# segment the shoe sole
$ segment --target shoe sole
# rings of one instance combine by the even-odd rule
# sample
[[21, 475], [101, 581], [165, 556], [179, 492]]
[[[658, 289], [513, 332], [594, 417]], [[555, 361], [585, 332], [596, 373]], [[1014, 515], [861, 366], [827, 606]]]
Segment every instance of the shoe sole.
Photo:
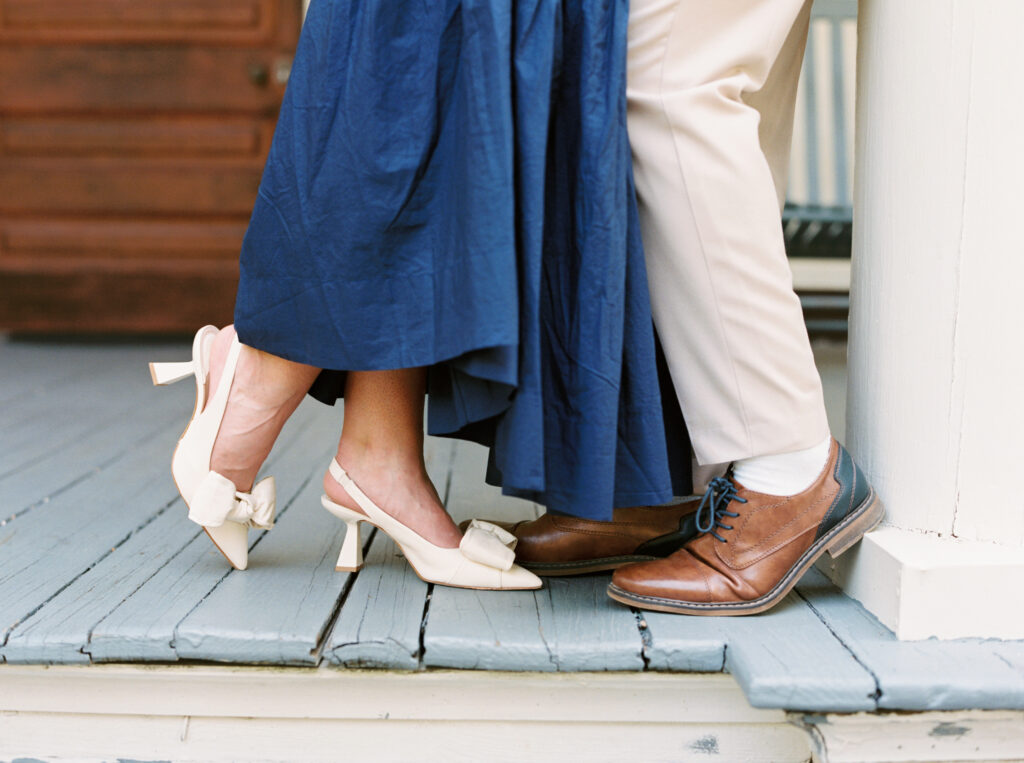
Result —
[[773, 589], [760, 598], [745, 602], [711, 603], [688, 602], [631, 593], [613, 584], [608, 585], [607, 596], [621, 603], [649, 610], [671, 613], [707, 616], [735, 616], [757, 614], [772, 608], [788, 594], [808, 569], [826, 552], [834, 559], [846, 551], [880, 523], [884, 515], [884, 507], [872, 488], [868, 496], [858, 509], [853, 512], [828, 533], [810, 546]]
[[600, 558], [572, 562], [552, 563], [525, 563], [521, 561], [516, 562], [521, 566], [539, 576], [549, 577], [573, 576], [601, 572], [611, 571], [630, 563], [654, 560], [658, 557], [647, 555], [626, 555], [623, 556]]

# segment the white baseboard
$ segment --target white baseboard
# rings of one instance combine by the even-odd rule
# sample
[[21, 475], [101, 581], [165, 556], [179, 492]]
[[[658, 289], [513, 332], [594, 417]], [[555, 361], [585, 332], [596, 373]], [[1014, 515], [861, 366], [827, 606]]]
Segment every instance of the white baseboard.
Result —
[[98, 763], [116, 759], [187, 761], [342, 761], [563, 762], [568, 761], [720, 761], [817, 763], [1018, 760], [1024, 757], [1024, 711], [824, 714], [787, 713], [750, 707], [733, 677], [720, 674], [588, 673], [558, 674], [445, 671], [410, 673], [326, 669], [156, 665], [46, 666], [0, 665], [0, 760], [23, 758], [48, 762]]
[[1024, 548], [957, 539], [888, 527], [871, 532], [855, 547], [833, 562], [823, 562], [819, 566], [846, 594], [859, 601], [902, 640], [919, 640], [933, 637], [944, 639], [972, 637], [1006, 639], [1024, 639]]
[[733, 677], [719, 674], [555, 674], [448, 671], [413, 673], [345, 670], [159, 666], [34, 666], [0, 665], [0, 762], [19, 758], [86, 763], [119, 759], [190, 761], [375, 761], [557, 762], [572, 761], [694, 761], [717, 760], [803, 763], [811, 758], [808, 733], [782, 711], [751, 708]]
[[908, 763], [922, 761], [1018, 761], [1024, 758], [1024, 711], [964, 711], [959, 712], [889, 713], [860, 713], [848, 715], [794, 716], [795, 722], [803, 722], [812, 738], [814, 763]]

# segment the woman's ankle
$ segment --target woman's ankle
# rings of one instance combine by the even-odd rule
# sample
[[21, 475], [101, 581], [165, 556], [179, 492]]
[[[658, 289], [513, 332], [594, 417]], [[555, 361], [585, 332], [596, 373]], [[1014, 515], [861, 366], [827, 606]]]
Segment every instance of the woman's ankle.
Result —
[[[444, 547], [458, 547], [462, 534], [446, 512], [423, 464], [421, 452], [386, 442], [355, 443], [344, 438], [336, 454], [337, 461], [363, 493], [383, 511], [435, 544]], [[348, 508], [366, 513], [328, 472], [324, 477], [324, 488], [329, 498]]]
[[417, 443], [398, 444], [378, 438], [367, 438], [347, 437], [343, 434], [335, 456], [339, 464], [345, 469], [363, 467], [388, 470], [407, 475], [416, 475], [426, 479], [426, 472], [422, 457], [422, 451]]

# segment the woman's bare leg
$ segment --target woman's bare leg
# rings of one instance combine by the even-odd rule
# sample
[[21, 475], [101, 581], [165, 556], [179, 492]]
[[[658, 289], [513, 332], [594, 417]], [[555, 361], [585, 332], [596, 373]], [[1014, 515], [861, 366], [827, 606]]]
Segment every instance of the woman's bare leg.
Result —
[[[336, 457], [352, 478], [378, 506], [436, 545], [448, 548], [457, 547], [462, 535], [442, 506], [437, 493], [427, 475], [423, 459], [423, 418], [426, 369], [402, 369], [389, 371], [351, 372], [347, 376], [343, 430]], [[321, 370], [243, 346], [222, 424], [211, 456], [211, 468], [232, 481], [240, 492], [250, 490], [258, 472], [288, 417], [292, 414]], [[216, 338], [212, 353], [209, 393], [216, 390], [234, 334], [233, 326], [226, 326]], [[324, 478], [324, 489], [332, 500], [354, 510], [362, 510], [328, 474]]]
[[[424, 368], [383, 371], [349, 372], [346, 385], [343, 433], [337, 449], [337, 460], [363, 492], [382, 509], [431, 542], [445, 548], [458, 547], [462, 535], [443, 507], [436, 491], [427, 474], [423, 458], [423, 420], [426, 373]], [[324, 477], [325, 492], [337, 503], [358, 511], [359, 507], [330, 475]]]
[[[250, 347], [242, 346], [227, 406], [211, 457], [211, 469], [231, 480], [238, 490], [245, 492], [250, 490], [260, 467], [268, 455], [285, 422], [302, 400], [321, 369], [290, 361]], [[229, 348], [235, 333], [233, 326], [226, 326], [216, 337], [211, 357], [211, 367], [208, 397], [217, 388]]]

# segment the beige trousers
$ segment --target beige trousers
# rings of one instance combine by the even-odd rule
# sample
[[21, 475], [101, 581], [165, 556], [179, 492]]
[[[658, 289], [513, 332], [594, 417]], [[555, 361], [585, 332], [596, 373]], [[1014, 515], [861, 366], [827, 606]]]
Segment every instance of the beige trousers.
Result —
[[655, 323], [699, 464], [723, 463], [747, 457], [792, 451], [816, 445], [829, 434], [822, 391], [784, 249], [779, 210], [784, 197], [797, 84], [809, 23], [810, 0], [631, 0], [627, 84], [628, 120]]

